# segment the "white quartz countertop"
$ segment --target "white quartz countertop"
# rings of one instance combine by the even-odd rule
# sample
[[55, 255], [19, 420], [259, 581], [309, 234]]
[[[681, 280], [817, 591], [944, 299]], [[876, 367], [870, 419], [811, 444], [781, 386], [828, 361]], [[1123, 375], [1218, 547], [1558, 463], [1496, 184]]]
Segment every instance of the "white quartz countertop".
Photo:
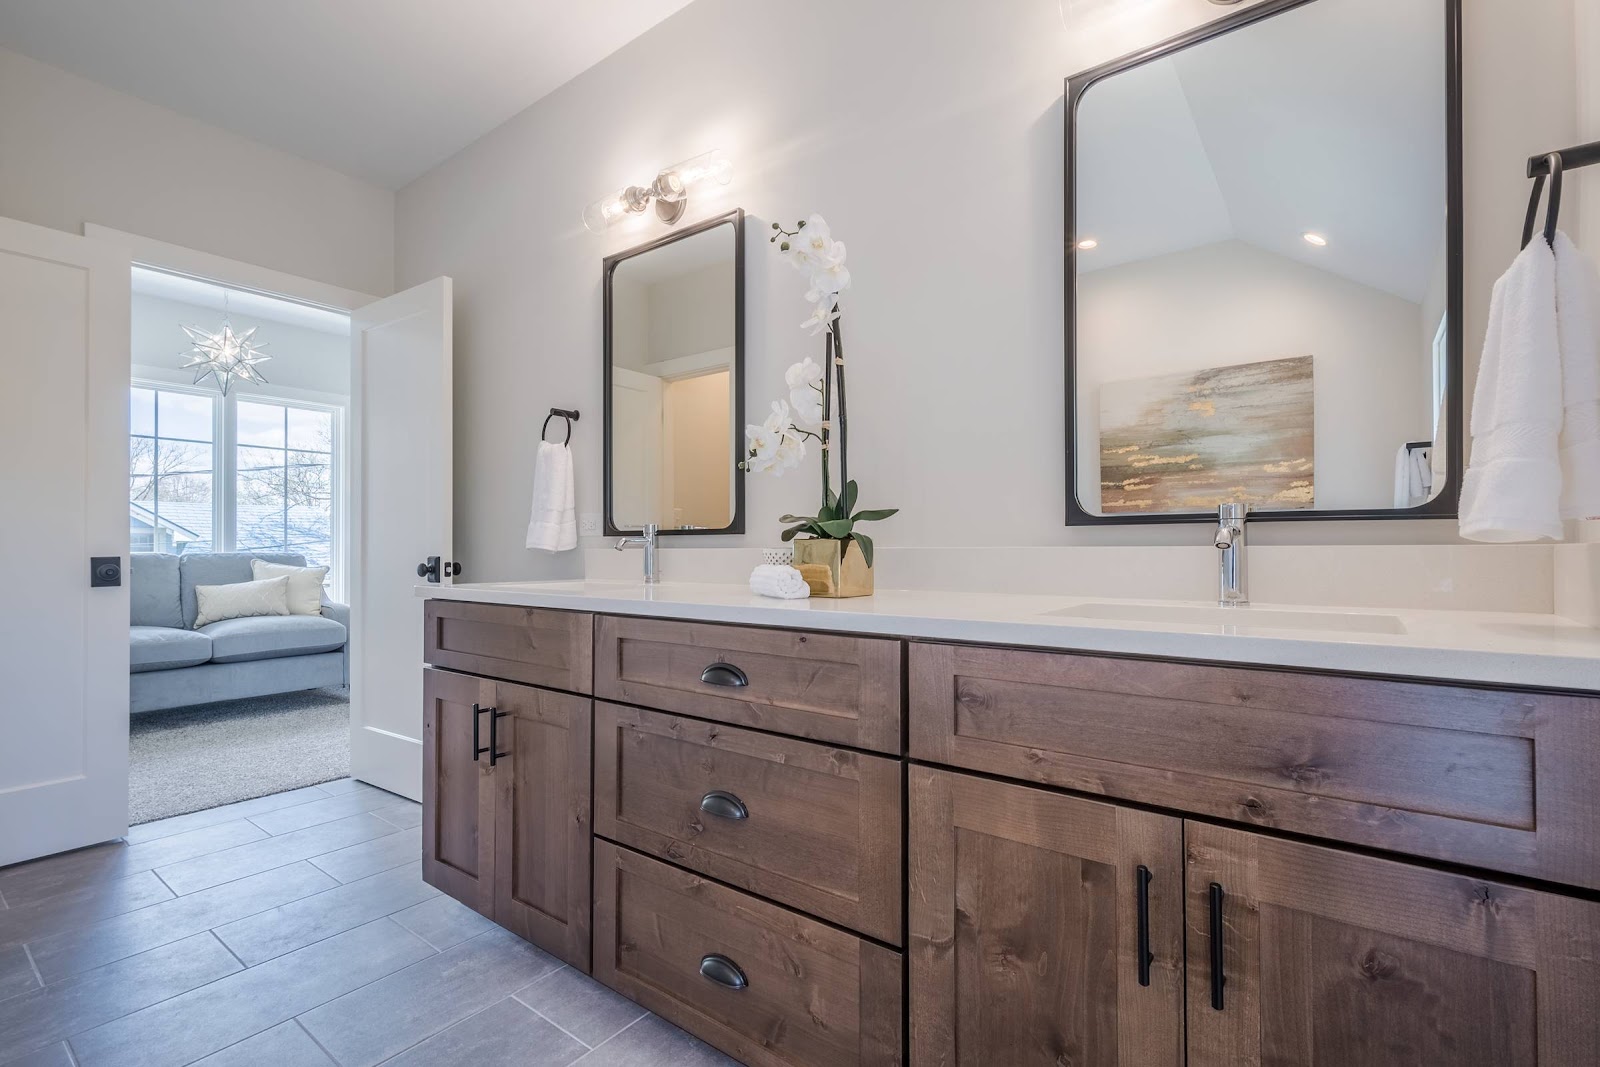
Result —
[[565, 581], [418, 585], [418, 597], [664, 618], [1073, 650], [1600, 692], [1600, 630], [1550, 615], [1453, 611], [1368, 610], [1261, 604], [1222, 610], [1206, 604], [1057, 596], [884, 589], [866, 598], [781, 601], [754, 595], [743, 585], [678, 582]]

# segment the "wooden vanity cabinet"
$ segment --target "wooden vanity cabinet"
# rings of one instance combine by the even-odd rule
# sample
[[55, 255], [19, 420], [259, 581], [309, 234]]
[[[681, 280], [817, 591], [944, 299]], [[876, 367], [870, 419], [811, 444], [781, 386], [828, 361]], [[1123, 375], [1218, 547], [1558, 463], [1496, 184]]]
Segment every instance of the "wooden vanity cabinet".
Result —
[[425, 669], [423, 880], [577, 968], [588, 972], [591, 958], [591, 784], [592, 712], [589, 698], [445, 671]]
[[1107, 1067], [1180, 1067], [1184, 1062], [1183, 1003], [1183, 856], [1181, 819], [925, 767], [910, 771], [909, 930], [911, 1064], [952, 1066], [1092, 1064]]
[[1324, 1067], [1586, 1067], [1600, 1060], [1600, 903], [1561, 894], [934, 769], [915, 766], [910, 775], [909, 923], [911, 1062], [918, 1065], [1057, 1064]]
[[[1262, 1063], [1290, 1067], [1586, 1067], [1600, 1062], [1600, 904], [1559, 894], [1218, 826], [1187, 822], [1188, 1050], [1190, 1067]], [[1214, 959], [1215, 926], [1221, 928], [1220, 957]]]

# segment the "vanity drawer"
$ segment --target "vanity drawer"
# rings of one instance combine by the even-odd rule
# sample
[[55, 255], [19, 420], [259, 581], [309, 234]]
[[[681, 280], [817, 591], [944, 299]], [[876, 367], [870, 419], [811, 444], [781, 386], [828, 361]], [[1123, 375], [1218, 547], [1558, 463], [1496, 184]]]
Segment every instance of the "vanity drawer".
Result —
[[602, 840], [595, 841], [596, 895], [594, 977], [752, 1067], [891, 1065], [901, 1063], [902, 955], [827, 925]]
[[901, 751], [901, 645], [899, 641], [644, 618], [601, 616], [595, 631], [596, 694], [603, 698], [896, 755]]
[[424, 661], [432, 666], [584, 694], [591, 693], [593, 615], [544, 609], [432, 599], [425, 603]]
[[601, 703], [596, 707], [595, 790], [595, 833], [894, 944], [901, 940], [902, 775], [900, 761], [665, 714]]
[[913, 757], [1205, 815], [1600, 889], [1600, 706], [1598, 699], [1404, 681], [916, 642], [910, 646], [910, 743]]

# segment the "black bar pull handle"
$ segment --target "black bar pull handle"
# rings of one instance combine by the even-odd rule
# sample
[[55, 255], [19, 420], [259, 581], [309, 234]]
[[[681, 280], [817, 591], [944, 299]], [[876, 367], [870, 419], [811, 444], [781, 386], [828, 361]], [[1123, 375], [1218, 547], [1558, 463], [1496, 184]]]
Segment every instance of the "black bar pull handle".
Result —
[[719, 954], [708, 954], [701, 959], [699, 968], [701, 975], [711, 981], [730, 989], [739, 990], [747, 988], [748, 981], [743, 971], [730, 959]]
[[1140, 986], [1147, 987], [1151, 984], [1151, 968], [1154, 958], [1151, 948], [1150, 931], [1149, 888], [1154, 876], [1148, 867], [1141, 864], [1136, 869], [1136, 878], [1138, 981]]
[[[474, 762], [480, 761], [480, 757], [483, 753], [491, 751], [493, 744], [488, 748], [481, 746], [481, 716], [486, 712], [493, 712], [494, 708], [482, 708], [479, 704], [475, 703], [471, 706], [473, 719], [473, 758]], [[494, 727], [491, 722], [491, 733]]]
[[746, 820], [749, 816], [748, 808], [740, 798], [731, 793], [719, 790], [714, 790], [704, 795], [700, 802], [700, 810], [710, 815], [729, 820]]
[[1223, 886], [1213, 881], [1209, 887], [1209, 908], [1211, 1005], [1214, 1010], [1224, 1011], [1224, 988], [1226, 981], [1224, 970], [1224, 943], [1223, 905], [1225, 896]]
[[494, 708], [484, 709], [491, 713], [489, 745], [487, 749], [490, 757], [489, 762], [491, 767], [495, 766], [499, 760], [509, 757], [510, 753], [500, 751], [498, 737], [498, 721], [510, 713], [501, 712]]
[[706, 684], [724, 687], [745, 687], [749, 684], [747, 675], [738, 667], [728, 663], [719, 661], [706, 667], [701, 675], [701, 681]]

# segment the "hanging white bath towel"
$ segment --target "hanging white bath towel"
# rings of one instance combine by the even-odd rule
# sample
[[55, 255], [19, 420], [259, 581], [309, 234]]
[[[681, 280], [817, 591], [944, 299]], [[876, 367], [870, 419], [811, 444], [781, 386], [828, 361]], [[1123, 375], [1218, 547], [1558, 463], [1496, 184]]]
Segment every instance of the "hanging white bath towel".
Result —
[[1562, 485], [1559, 445], [1562, 423], [1562, 378], [1555, 296], [1555, 254], [1543, 240], [1534, 240], [1523, 250], [1493, 288], [1488, 327], [1472, 405], [1470, 465], [1463, 483], [1460, 508], [1460, 534], [1469, 541], [1506, 542], [1562, 538], [1560, 508]]
[[575, 483], [571, 450], [567, 444], [541, 441], [536, 458], [531, 515], [527, 533], [526, 548], [554, 552], [577, 548], [577, 521], [575, 507]]
[[1562, 519], [1600, 518], [1600, 320], [1600, 275], [1592, 259], [1577, 248], [1565, 233], [1557, 232], [1555, 243], [1557, 326], [1560, 346], [1564, 416], [1560, 438], [1560, 458], [1563, 482], [1560, 509]]

